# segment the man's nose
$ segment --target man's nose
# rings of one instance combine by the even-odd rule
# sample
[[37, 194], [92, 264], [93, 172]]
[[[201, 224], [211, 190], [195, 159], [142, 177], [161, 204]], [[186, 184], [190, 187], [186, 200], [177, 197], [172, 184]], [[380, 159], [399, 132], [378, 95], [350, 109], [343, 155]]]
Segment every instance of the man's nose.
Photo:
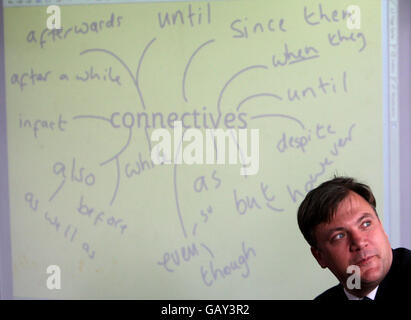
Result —
[[359, 231], [354, 231], [350, 233], [350, 250], [353, 251], [357, 251], [362, 249], [367, 246], [367, 240], [366, 236], [363, 232]]

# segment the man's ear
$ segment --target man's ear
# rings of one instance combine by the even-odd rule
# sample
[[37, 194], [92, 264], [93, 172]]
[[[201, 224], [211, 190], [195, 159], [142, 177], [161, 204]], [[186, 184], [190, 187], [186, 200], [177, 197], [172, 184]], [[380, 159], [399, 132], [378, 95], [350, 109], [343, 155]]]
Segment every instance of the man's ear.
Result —
[[311, 252], [312, 254], [315, 258], [319, 264], [322, 268], [326, 268], [327, 266], [324, 259], [323, 254], [320, 249], [314, 248], [316, 247], [311, 247]]

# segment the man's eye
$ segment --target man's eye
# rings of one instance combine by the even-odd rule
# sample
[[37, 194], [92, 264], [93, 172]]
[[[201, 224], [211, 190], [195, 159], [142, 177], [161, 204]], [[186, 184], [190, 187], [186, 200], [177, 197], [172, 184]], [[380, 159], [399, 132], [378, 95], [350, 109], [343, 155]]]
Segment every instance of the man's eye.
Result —
[[369, 227], [371, 225], [371, 221], [364, 221], [362, 225], [364, 226], [362, 227]]
[[343, 238], [344, 238], [344, 234], [343, 233], [339, 233], [337, 234], [332, 237], [333, 242], [335, 240], [339, 240]]

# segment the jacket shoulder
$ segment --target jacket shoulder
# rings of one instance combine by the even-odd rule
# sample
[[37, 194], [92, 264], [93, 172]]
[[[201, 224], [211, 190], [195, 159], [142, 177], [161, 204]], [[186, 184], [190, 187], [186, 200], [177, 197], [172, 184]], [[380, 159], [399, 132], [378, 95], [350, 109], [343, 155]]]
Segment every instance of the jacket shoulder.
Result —
[[347, 298], [344, 292], [341, 284], [339, 284], [325, 291], [319, 295], [313, 300], [321, 302], [330, 301], [343, 301], [347, 300]]

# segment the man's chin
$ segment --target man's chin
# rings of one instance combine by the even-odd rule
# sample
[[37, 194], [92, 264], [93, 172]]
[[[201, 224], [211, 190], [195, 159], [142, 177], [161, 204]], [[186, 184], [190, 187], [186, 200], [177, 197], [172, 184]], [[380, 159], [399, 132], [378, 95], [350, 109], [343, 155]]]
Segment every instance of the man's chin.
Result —
[[374, 267], [369, 267], [365, 270], [361, 270], [361, 282], [363, 285], [370, 286], [374, 286], [379, 284], [383, 278], [383, 273], [381, 267], [376, 266]]

